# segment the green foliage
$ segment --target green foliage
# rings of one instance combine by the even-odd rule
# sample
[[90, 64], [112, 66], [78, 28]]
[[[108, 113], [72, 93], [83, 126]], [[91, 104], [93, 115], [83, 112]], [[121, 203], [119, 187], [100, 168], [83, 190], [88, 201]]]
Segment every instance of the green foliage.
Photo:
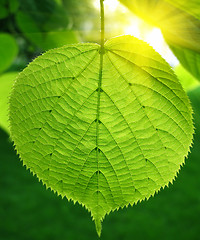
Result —
[[174, 53], [180, 61], [184, 68], [190, 72], [196, 79], [200, 81], [200, 52], [196, 52], [192, 50], [184, 48], [185, 49], [175, 46], [170, 46]]
[[[75, 33], [71, 30], [66, 29], [62, 28], [56, 29], [56, 27], [58, 27], [59, 20], [58, 22], [54, 21], [54, 16], [46, 25], [45, 24], [43, 30], [40, 26], [39, 28], [40, 24], [35, 21], [34, 20], [29, 14], [23, 12], [19, 12], [16, 16], [16, 20], [18, 25], [20, 29], [29, 40], [34, 44], [44, 50], [46, 50], [62, 46], [66, 44], [72, 43], [76, 43], [77, 41], [77, 37]], [[48, 29], [52, 29], [49, 32]]]
[[9, 7], [10, 13], [14, 13], [17, 12], [18, 8], [19, 8], [20, 2], [17, 0], [9, 0]]
[[0, 3], [0, 19], [3, 19], [9, 16], [9, 14], [15, 13], [18, 9], [19, 5], [19, 1], [17, 0], [1, 0]]
[[21, 0], [20, 9], [15, 16], [16, 21], [18, 28], [21, 32], [30, 45], [33, 45], [34, 49], [38, 49], [43, 51], [48, 50], [52, 48], [60, 47], [66, 44], [78, 42], [79, 34], [71, 28], [73, 24], [72, 17], [70, 11], [73, 6], [69, 6], [69, 8], [65, 8], [63, 3], [59, 3], [58, 1], [52, 0], [36, 1], [38, 0]]
[[[194, 109], [195, 114], [194, 116], [195, 122], [195, 126], [197, 130], [196, 132], [198, 135], [196, 137], [196, 141], [198, 141], [198, 147], [200, 144], [199, 140], [200, 130], [200, 120], [199, 122], [200, 116], [200, 106], [199, 108], [200, 104], [200, 88], [199, 86], [197, 87], [196, 88], [189, 91], [188, 94], [192, 103], [192, 105]], [[196, 152], [198, 152], [198, 151], [200, 148], [195, 148]], [[197, 153], [197, 155], [199, 158], [199, 153]]]
[[16, 57], [18, 52], [18, 47], [14, 38], [9, 34], [4, 33], [0, 33], [0, 57], [1, 55], [0, 62], [0, 73], [4, 71], [9, 68], [13, 61]]
[[1, 0], [0, 5], [0, 19], [6, 18], [7, 17], [9, 13], [7, 8], [6, 7], [6, 0]]
[[0, 110], [1, 108], [0, 115], [0, 127], [7, 131], [8, 131], [8, 100], [11, 90], [13, 84], [16, 77], [18, 73], [14, 72], [9, 72], [11, 73], [6, 73], [2, 75], [0, 75]]
[[39, 28], [35, 22], [36, 21], [32, 20], [31, 16], [25, 13], [20, 11], [16, 16], [16, 19], [18, 26], [23, 33], [24, 31], [24, 33], [28, 39], [29, 39], [34, 43], [37, 45], [39, 45], [43, 40], [42, 33], [41, 33]]
[[[119, 0], [133, 12], [151, 24], [161, 29], [164, 36], [166, 40], [172, 49], [174, 53], [183, 66], [195, 76], [200, 81], [200, 46], [199, 42], [200, 36], [200, 21], [196, 18], [185, 11], [175, 7], [175, 6], [165, 1], [161, 0], [135, 0], [131, 1], [125, 0]], [[196, 4], [198, 12], [200, 12], [200, 5]]]
[[28, 14], [31, 18], [35, 20], [35, 22], [40, 23], [42, 27], [44, 23], [48, 21], [48, 20], [51, 16], [56, 11], [57, 5], [55, 1], [56, 0], [45, 0], [41, 1], [35, 0], [19, 0], [20, 2], [20, 7], [21, 11]]
[[[10, 101], [10, 114], [11, 134], [18, 152], [24, 163], [47, 186], [62, 196], [84, 205], [91, 212], [99, 235], [101, 230], [101, 222], [106, 214], [119, 208], [147, 199], [172, 181], [177, 174], [187, 155], [192, 138], [193, 130], [191, 107], [187, 97], [180, 84], [167, 63], [153, 49], [143, 42], [129, 36], [110, 39], [105, 46], [105, 53], [100, 51], [100, 46], [92, 43], [70, 45], [49, 51], [32, 62], [19, 76], [15, 84]], [[103, 58], [103, 63], [99, 60]]]

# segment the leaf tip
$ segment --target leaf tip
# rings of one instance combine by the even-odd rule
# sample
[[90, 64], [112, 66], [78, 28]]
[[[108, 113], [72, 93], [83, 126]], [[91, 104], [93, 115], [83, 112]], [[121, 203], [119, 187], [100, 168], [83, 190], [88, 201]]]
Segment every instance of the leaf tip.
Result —
[[101, 237], [102, 226], [101, 221], [102, 220], [97, 219], [99, 220], [95, 220], [95, 224], [96, 230], [97, 233], [99, 238]]

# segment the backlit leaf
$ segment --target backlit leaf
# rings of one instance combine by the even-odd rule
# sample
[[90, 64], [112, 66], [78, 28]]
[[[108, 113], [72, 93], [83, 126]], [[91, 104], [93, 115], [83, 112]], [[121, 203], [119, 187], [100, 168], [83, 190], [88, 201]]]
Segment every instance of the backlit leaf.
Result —
[[101, 53], [99, 44], [90, 43], [69, 45], [61, 48], [51, 50], [36, 59], [20, 74], [15, 84], [10, 101], [10, 116], [11, 134], [19, 154], [25, 165], [48, 187], [62, 196], [84, 205], [90, 212], [96, 224], [96, 228], [99, 235], [101, 231], [101, 223], [105, 215], [114, 210], [149, 198], [175, 178], [188, 153], [192, 138], [193, 128], [191, 109], [188, 98], [170, 67], [152, 48], [145, 43], [130, 36], [125, 36], [112, 39], [105, 43], [105, 53]]

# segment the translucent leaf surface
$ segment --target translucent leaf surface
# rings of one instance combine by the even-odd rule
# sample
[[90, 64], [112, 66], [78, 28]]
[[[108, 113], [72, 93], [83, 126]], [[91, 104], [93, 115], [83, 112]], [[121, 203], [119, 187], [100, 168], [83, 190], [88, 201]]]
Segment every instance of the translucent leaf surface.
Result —
[[172, 182], [184, 161], [191, 143], [193, 130], [191, 107], [188, 99], [180, 84], [167, 63], [147, 44], [130, 36], [125, 36], [109, 40], [105, 45], [105, 53], [100, 52], [100, 46], [92, 43], [70, 45], [49, 51], [32, 62], [19, 76], [15, 84], [10, 101], [10, 115], [11, 133], [18, 152], [24, 163], [47, 186], [59, 194], [83, 205], [90, 211], [95, 221], [98, 235], [101, 231], [101, 222], [106, 214], [128, 204], [132, 205], [153, 195], [161, 188]]

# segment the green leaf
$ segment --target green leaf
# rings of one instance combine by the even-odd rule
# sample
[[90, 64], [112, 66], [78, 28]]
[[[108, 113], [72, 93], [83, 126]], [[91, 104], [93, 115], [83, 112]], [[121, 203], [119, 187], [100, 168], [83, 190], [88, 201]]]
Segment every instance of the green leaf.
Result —
[[196, 145], [199, 146], [195, 148], [195, 152], [191, 152], [194, 154], [196, 153], [196, 156], [198, 156], [197, 160], [199, 158], [200, 150], [199, 133], [200, 135], [200, 120], [199, 122], [200, 116], [200, 86], [197, 87], [189, 91], [188, 92], [188, 96], [189, 96], [192, 103], [193, 108], [195, 113], [194, 116], [196, 132], [195, 141], [196, 139]]
[[10, 34], [2, 33], [0, 35], [0, 69], [0, 73], [4, 71], [9, 68], [13, 61], [16, 57], [18, 52], [18, 47], [15, 40]]
[[77, 43], [77, 38], [76, 34], [72, 31], [67, 29], [59, 30], [48, 32], [46, 29], [45, 32], [42, 31], [34, 20], [27, 14], [23, 12], [19, 12], [16, 16], [16, 20], [18, 25], [20, 29], [29, 40], [38, 47], [39, 47], [44, 50], [48, 50], [52, 48], [60, 47], [66, 44], [73, 43]]
[[6, 73], [0, 76], [0, 110], [1, 108], [0, 115], [0, 127], [7, 131], [8, 131], [8, 100], [11, 90], [12, 87], [15, 79], [18, 73], [16, 72], [8, 72], [10, 73]]
[[[130, 1], [126, 0], [120, 0], [124, 5], [128, 7], [131, 11], [139, 16], [149, 23], [161, 29], [162, 32], [167, 42], [171, 47], [177, 57], [183, 66], [189, 71], [196, 77], [200, 79], [199, 71], [200, 72], [199, 66], [200, 64], [200, 21], [195, 17], [165, 1], [161, 0], [134, 0]], [[194, 62], [196, 66], [191, 66]], [[189, 62], [189, 66], [187, 66]]]
[[57, 8], [53, 13], [46, 23], [44, 27], [45, 30], [47, 31], [51, 30], [52, 31], [58, 29], [62, 29], [60, 30], [66, 29], [69, 25], [70, 21], [69, 17], [66, 13], [65, 7], [64, 9], [63, 6], [57, 6]]
[[185, 69], [189, 71], [196, 79], [200, 81], [200, 53], [194, 51], [189, 49], [177, 47], [178, 46], [170, 46], [170, 47], [181, 63]]
[[31, 16], [21, 11], [19, 11], [16, 16], [16, 21], [19, 28], [29, 40], [33, 43], [37, 45], [40, 45], [43, 41], [43, 37], [42, 33], [41, 33], [39, 28], [35, 22], [31, 17]]
[[84, 205], [90, 212], [96, 224], [96, 228], [99, 235], [101, 231], [101, 223], [105, 215], [114, 210], [147, 199], [174, 180], [188, 153], [193, 134], [192, 111], [188, 98], [170, 67], [152, 48], [145, 43], [129, 35], [108, 40], [105, 45], [105, 52], [101, 53], [99, 45], [91, 43], [69, 45], [61, 48], [50, 50], [35, 60], [19, 75], [10, 98], [10, 116], [11, 134], [19, 154], [24, 163], [46, 186], [62, 196]]
[[[12, 239], [13, 236], [17, 236], [16, 238], [22, 240], [33, 239], [49, 239], [49, 236], [54, 239], [73, 239], [88, 240], [97, 239], [93, 230], [91, 222], [89, 218], [89, 214], [77, 204], [74, 207], [73, 202], [67, 202], [67, 199], [61, 199], [54, 194], [49, 190], [45, 191], [43, 186], [27, 171], [25, 171], [10, 143], [9, 137], [4, 131], [0, 130], [0, 153], [1, 165], [0, 169], [1, 189], [0, 201], [1, 211], [0, 209], [1, 219], [7, 219], [0, 224], [0, 232], [4, 233], [7, 239]], [[200, 92], [195, 89], [189, 93], [194, 112], [195, 128], [194, 143], [185, 166], [172, 186], [163, 190], [155, 197], [136, 205], [113, 213], [104, 220], [102, 240], [132, 240], [133, 238], [139, 240], [155, 240], [163, 237], [163, 240], [173, 240], [177, 239], [186, 240], [194, 240], [194, 236], [199, 236], [200, 214], [200, 190], [199, 192], [200, 180], [199, 176], [200, 168], [199, 160], [200, 152], [200, 107]], [[31, 212], [31, 217], [27, 222], [27, 218]], [[39, 221], [44, 224], [38, 224]], [[33, 231], [37, 228], [37, 232]]]
[[14, 13], [18, 10], [19, 6], [19, 0], [1, 0], [0, 3], [0, 19], [3, 19], [9, 16], [10, 13]]
[[41, 45], [43, 49], [48, 50], [52, 48], [60, 47], [64, 45], [72, 43], [76, 43], [78, 42], [78, 38], [76, 33], [74, 31], [70, 30], [62, 30], [64, 31], [60, 31], [50, 32], [46, 33], [45, 38]]

